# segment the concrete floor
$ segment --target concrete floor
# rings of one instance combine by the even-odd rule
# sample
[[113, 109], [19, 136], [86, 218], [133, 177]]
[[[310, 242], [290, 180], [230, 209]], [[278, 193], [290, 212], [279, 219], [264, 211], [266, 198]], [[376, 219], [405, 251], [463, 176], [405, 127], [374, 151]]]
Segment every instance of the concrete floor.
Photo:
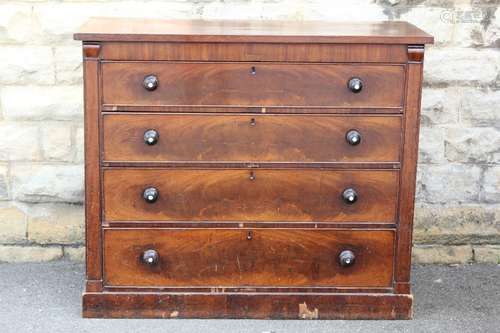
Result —
[[80, 318], [83, 277], [83, 265], [63, 261], [43, 264], [0, 264], [0, 333], [45, 332], [63, 332], [67, 333], [86, 332], [149, 332], [172, 332], [176, 333], [191, 332], [203, 333], [220, 332], [284, 333], [299, 332], [425, 332], [500, 332], [500, 266], [474, 265], [452, 267], [440, 266], [415, 266], [413, 272], [415, 303], [414, 320], [408, 321], [312, 321], [224, 320], [120, 320], [84, 319]]

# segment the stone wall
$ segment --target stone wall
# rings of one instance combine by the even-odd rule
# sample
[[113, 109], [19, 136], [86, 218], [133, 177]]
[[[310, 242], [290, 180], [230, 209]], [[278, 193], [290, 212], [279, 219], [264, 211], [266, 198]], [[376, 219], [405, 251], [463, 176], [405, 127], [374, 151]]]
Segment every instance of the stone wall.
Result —
[[82, 74], [80, 44], [72, 40], [72, 34], [88, 16], [119, 16], [123, 17], [261, 19], [359, 21], [382, 20], [408, 20], [436, 36], [436, 44], [428, 49], [426, 57], [418, 189], [415, 228], [415, 261], [426, 263], [500, 262], [500, 9], [500, 1], [396, 0], [354, 0], [346, 1], [324, 0], [230, 0], [164, 1], [0, 0], [0, 261], [47, 261], [66, 257], [77, 260], [83, 259], [83, 183]]

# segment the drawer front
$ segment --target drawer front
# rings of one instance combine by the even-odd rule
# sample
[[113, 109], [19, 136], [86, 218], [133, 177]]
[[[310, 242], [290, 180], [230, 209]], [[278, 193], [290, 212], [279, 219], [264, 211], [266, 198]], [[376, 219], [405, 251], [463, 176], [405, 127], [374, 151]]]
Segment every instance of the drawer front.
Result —
[[[252, 230], [224, 229], [107, 229], [104, 234], [104, 269], [106, 285], [111, 286], [192, 287], [215, 286], [272, 286], [276, 287], [301, 286], [390, 287], [392, 282], [394, 233], [390, 230], [367, 231], [353, 230], [257, 229]], [[343, 252], [343, 260], [339, 259]]]
[[[395, 221], [398, 181], [398, 170], [344, 170], [340, 171], [315, 169], [292, 170], [288, 169], [275, 170], [269, 169], [250, 170], [240, 169], [135, 169], [105, 169], [104, 174], [104, 216], [107, 221], [300, 221], [313, 222], [336, 221], [393, 223]], [[354, 198], [354, 203], [348, 202]]]
[[[104, 140], [104, 161], [143, 161], [166, 162], [171, 161], [214, 162], [218, 161], [233, 162], [264, 161], [269, 162], [399, 162], [401, 134], [401, 118], [397, 116], [361, 116], [243, 115], [141, 115], [109, 114], [104, 116], [103, 126]], [[359, 133], [359, 139], [354, 140], [348, 137], [348, 132]]]
[[[120, 105], [193, 105], [280, 106], [364, 107], [401, 107], [403, 98], [404, 80], [404, 65], [300, 64], [225, 63], [179, 63], [157, 62], [109, 62], [102, 65], [103, 77], [103, 99], [105, 104]], [[354, 76], [362, 80], [362, 90], [356, 93], [349, 90], [348, 83]], [[157, 79], [149, 90], [144, 87], [145, 77], [152, 75]]]

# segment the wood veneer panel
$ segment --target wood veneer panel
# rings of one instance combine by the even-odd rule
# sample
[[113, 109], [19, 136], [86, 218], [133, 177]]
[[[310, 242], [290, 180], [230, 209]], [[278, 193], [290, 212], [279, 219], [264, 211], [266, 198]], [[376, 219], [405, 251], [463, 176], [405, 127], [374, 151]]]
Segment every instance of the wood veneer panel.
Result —
[[[268, 106], [319, 106], [342, 107], [398, 107], [402, 105], [405, 74], [405, 66], [399, 65], [306, 64], [220, 63], [120, 62], [107, 62], [102, 64], [103, 76], [103, 104], [154, 105], [207, 105]], [[159, 81], [158, 87], [153, 91], [146, 90], [143, 86], [143, 79], [149, 75], [155, 75]], [[359, 77], [363, 82], [363, 90], [358, 93], [351, 92], [347, 85], [349, 80], [354, 77]]]
[[354, 44], [291, 44], [241, 43], [160, 43], [144, 42], [140, 43], [134, 42], [108, 42], [103, 44], [102, 58], [106, 60], [125, 60], [156, 61], [160, 60], [171, 61], [237, 61], [310, 62], [345, 62], [354, 63], [358, 62], [371, 63], [405, 63], [407, 59], [407, 45]]
[[[294, 221], [325, 222], [329, 221], [366, 222], [364, 221], [391, 223], [395, 220], [399, 174], [397, 170], [362, 170], [288, 169], [284, 170], [262, 169], [257, 170], [231, 169], [152, 169], [135, 168], [131, 169], [105, 169], [104, 174], [104, 216], [107, 221], [237, 221]], [[347, 188], [353, 187], [358, 193], [359, 199], [352, 206], [343, 202], [342, 192]], [[159, 192], [158, 200], [153, 203], [147, 203], [142, 196], [144, 190], [149, 187], [155, 187]]]
[[86, 247], [86, 263], [87, 291], [96, 291], [100, 290], [102, 275], [102, 254], [101, 231], [101, 194], [100, 171], [100, 157], [99, 148], [100, 144], [99, 119], [99, 111], [100, 90], [99, 86], [100, 64], [98, 60], [100, 46], [96, 44], [85, 44], [83, 50], [84, 93], [85, 97], [84, 112], [85, 134], [85, 209], [86, 231], [85, 235]]
[[84, 24], [73, 37], [78, 40], [103, 41], [130, 41], [175, 42], [209, 42], [213, 43], [226, 42], [254, 42], [277, 43], [333, 43], [402, 44], [421, 44], [433, 42], [433, 37], [409, 23], [398, 21], [370, 22], [338, 22], [259, 20], [173, 20], [130, 18], [93, 18]]
[[151, 113], [155, 112], [168, 113], [181, 113], [185, 114], [196, 113], [227, 113], [250, 114], [365, 114], [370, 115], [383, 114], [403, 114], [403, 107], [358, 108], [320, 107], [307, 106], [305, 107], [290, 106], [286, 107], [274, 106], [226, 106], [211, 106], [189, 105], [127, 105], [117, 104], [113, 105], [105, 104], [101, 108], [104, 113], [137, 112]]
[[[149, 162], [323, 162], [398, 162], [401, 145], [401, 116], [368, 116], [260, 115], [213, 115], [119, 114], [112, 114], [103, 116], [103, 139], [104, 143], [103, 160], [107, 162]], [[145, 144], [144, 133], [152, 128], [159, 134], [157, 143], [153, 145]], [[352, 130], [359, 131], [362, 140], [356, 145], [349, 144], [346, 139], [346, 134]]]
[[354, 294], [303, 293], [299, 294], [273, 293], [269, 294], [243, 293], [121, 293], [85, 293], [83, 300], [83, 317], [102, 318], [128, 318], [132, 317], [153, 318], [243, 318], [266, 319], [410, 319], [412, 315], [412, 296], [408, 295]]
[[[174, 229], [107, 229], [104, 235], [104, 255], [105, 285], [110, 286], [220, 286], [316, 286], [387, 287], [392, 285], [392, 263], [394, 232], [390, 230], [365, 231], [335, 230], [266, 229], [246, 230], [224, 229], [200, 229], [196, 230]], [[150, 249], [157, 251], [159, 255], [159, 262], [151, 267], [140, 261], [142, 252]], [[353, 251], [356, 256], [354, 264], [348, 267], [339, 266], [338, 255], [345, 250]]]
[[423, 69], [423, 56], [424, 48], [421, 46], [409, 48], [409, 52], [412, 57], [416, 57], [418, 60], [408, 64], [407, 75], [405, 111], [403, 134], [404, 132], [404, 139], [403, 156], [401, 174], [400, 193], [398, 215], [399, 216], [397, 242], [395, 281], [396, 281], [399, 292], [410, 293], [409, 286], [411, 266], [411, 253], [414, 210], [417, 166], [420, 116], [421, 86]]

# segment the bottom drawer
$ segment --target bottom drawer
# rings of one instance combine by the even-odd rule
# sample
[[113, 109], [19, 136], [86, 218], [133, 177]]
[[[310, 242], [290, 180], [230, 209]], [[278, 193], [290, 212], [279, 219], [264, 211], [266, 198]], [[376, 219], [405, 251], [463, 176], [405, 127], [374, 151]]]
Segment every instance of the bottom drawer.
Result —
[[104, 233], [104, 267], [106, 286], [177, 287], [241, 286], [312, 287], [388, 287], [392, 285], [394, 230], [273, 229], [106, 229]]

